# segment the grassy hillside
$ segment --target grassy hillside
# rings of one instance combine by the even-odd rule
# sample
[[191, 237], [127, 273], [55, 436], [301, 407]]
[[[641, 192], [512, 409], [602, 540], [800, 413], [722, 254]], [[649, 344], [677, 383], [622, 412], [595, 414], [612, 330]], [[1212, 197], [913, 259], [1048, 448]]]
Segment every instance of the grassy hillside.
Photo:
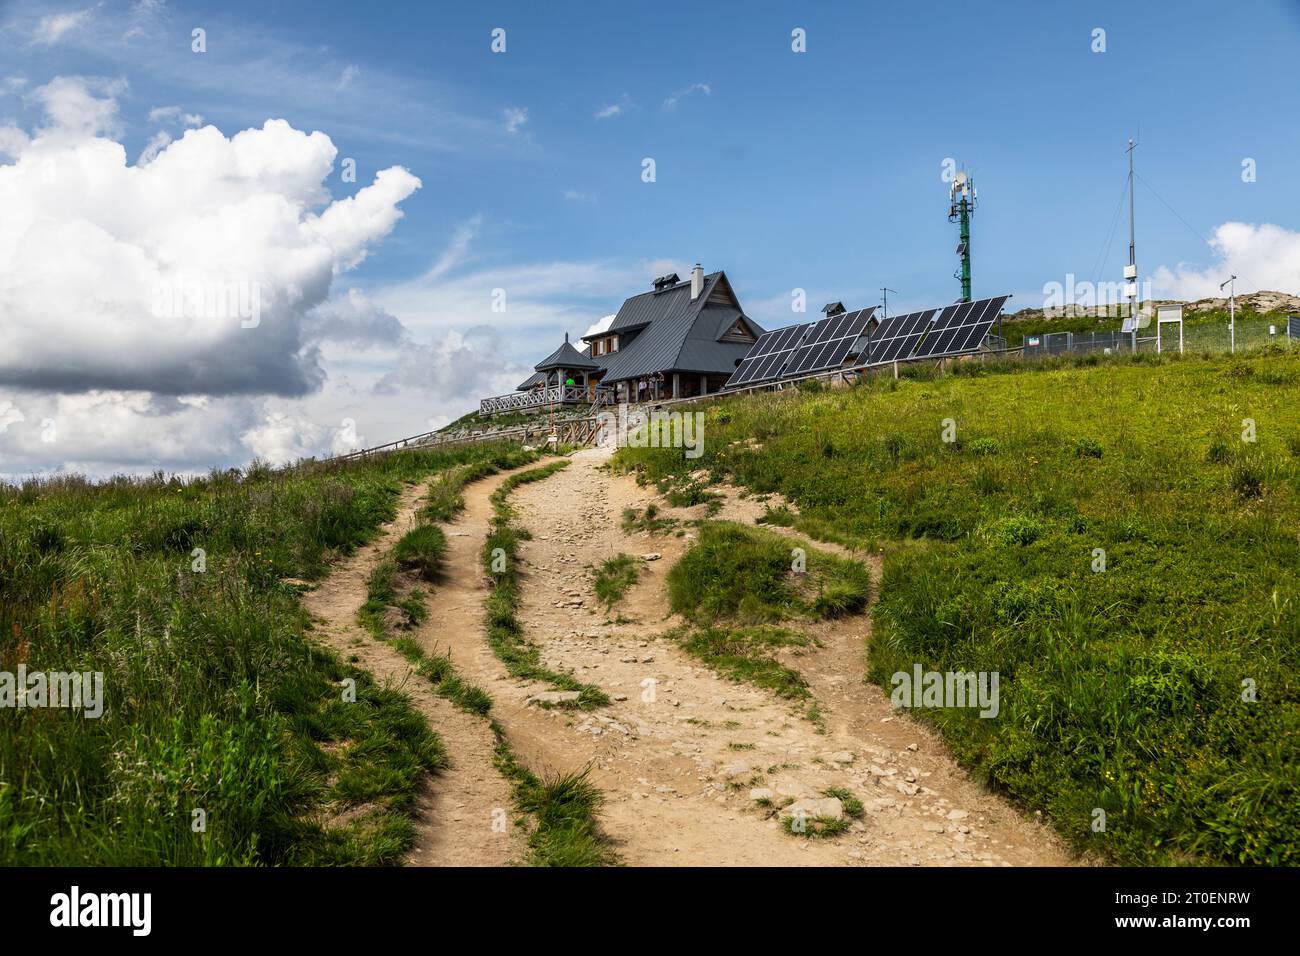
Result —
[[[373, 687], [365, 674], [319, 650], [307, 639], [296, 580], [322, 577], [330, 555], [355, 548], [392, 516], [403, 483], [464, 462], [502, 456], [503, 448], [478, 448], [438, 452], [406, 452], [347, 465], [234, 476], [218, 473], [205, 480], [31, 481], [19, 488], [0, 486], [0, 670], [103, 671], [106, 704], [98, 720], [66, 710], [0, 710], [0, 864], [370, 864], [396, 862], [410, 839], [408, 811], [419, 775], [446, 762], [441, 743], [401, 694]], [[357, 681], [356, 703], [344, 700], [343, 680]]]
[[[1229, 359], [1052, 361], [1034, 371], [962, 366], [960, 375], [931, 381], [882, 379], [851, 389], [722, 400], [706, 407], [704, 458], [687, 461], [679, 450], [623, 449], [619, 460], [670, 486], [702, 467], [762, 492], [782, 492], [799, 508], [793, 524], [811, 536], [879, 547], [886, 556], [871, 652], [871, 678], [889, 691], [891, 675], [920, 663], [926, 670], [998, 671], [1001, 682], [1001, 713], [987, 720], [966, 709], [918, 709], [913, 713], [936, 724], [962, 761], [1030, 807], [1043, 809], [1073, 841], [1123, 863], [1217, 862], [1300, 864], [1300, 354], [1279, 352]], [[1254, 441], [1243, 441], [1244, 419], [1254, 419]], [[1097, 808], [1105, 811], [1105, 831], [1094, 830]]]

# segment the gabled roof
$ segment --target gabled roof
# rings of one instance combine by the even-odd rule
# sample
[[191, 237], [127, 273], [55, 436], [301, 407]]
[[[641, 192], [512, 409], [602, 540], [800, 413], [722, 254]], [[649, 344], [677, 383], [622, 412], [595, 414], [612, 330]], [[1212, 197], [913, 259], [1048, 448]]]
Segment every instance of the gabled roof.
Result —
[[609, 382], [671, 370], [730, 374], [749, 349], [749, 344], [718, 341], [740, 319], [758, 336], [764, 331], [744, 314], [724, 272], [719, 271], [705, 277], [701, 294], [692, 302], [689, 281], [631, 297], [623, 303], [608, 331], [620, 333], [644, 329], [625, 347], [620, 336], [620, 349], [606, 357], [604, 381]]
[[533, 368], [539, 372], [557, 369], [574, 370], [597, 370], [600, 366], [589, 357], [581, 353], [570, 344], [566, 333], [565, 340], [557, 350]]

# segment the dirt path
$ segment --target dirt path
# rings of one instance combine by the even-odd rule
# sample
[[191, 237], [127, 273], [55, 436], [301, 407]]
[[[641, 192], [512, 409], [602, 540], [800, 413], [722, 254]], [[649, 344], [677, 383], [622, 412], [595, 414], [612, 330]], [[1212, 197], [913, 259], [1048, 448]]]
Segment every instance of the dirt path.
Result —
[[[666, 617], [666, 573], [694, 536], [630, 537], [620, 529], [624, 507], [643, 508], [653, 493], [600, 468], [609, 452], [594, 448], [575, 455], [569, 468], [542, 482], [520, 487], [512, 497], [519, 522], [535, 536], [521, 547], [523, 603], [519, 617], [550, 667], [568, 669], [612, 695], [613, 705], [591, 714], [543, 710], [522, 704], [531, 689], [500, 681], [492, 688], [509, 735], [530, 766], [573, 768], [593, 761], [593, 778], [605, 792], [604, 826], [629, 864], [781, 865], [788, 864], [1060, 865], [1071, 860], [1054, 835], [969, 779], [930, 731], [893, 710], [885, 693], [863, 682], [867, 617], [815, 626], [823, 648], [785, 661], [805, 674], [826, 712], [826, 733], [768, 691], [723, 680], [660, 636], [676, 622]], [[771, 791], [773, 799], [819, 797], [830, 786], [848, 789], [866, 804], [866, 815], [834, 840], [811, 840], [787, 835], [751, 798], [751, 789]], [[588, 567], [619, 553], [659, 553], [615, 611], [616, 624], [596, 605]], [[721, 516], [749, 520], [764, 510], [757, 502], [732, 498]], [[492, 489], [484, 484], [469, 497], [468, 521], [486, 523], [486, 496]], [[478, 538], [479, 526], [465, 528]]]
[[[408, 661], [389, 646], [378, 641], [357, 624], [357, 612], [366, 599], [367, 581], [371, 571], [400, 535], [411, 527], [427, 486], [423, 483], [405, 489], [397, 516], [374, 541], [340, 562], [319, 587], [303, 596], [303, 605], [317, 620], [315, 636], [345, 659], [370, 672], [379, 683], [403, 690], [441, 736], [449, 754], [450, 767], [426, 779], [419, 795], [415, 842], [407, 858], [407, 864], [438, 866], [497, 866], [524, 859], [527, 849], [522, 835], [512, 823], [514, 815], [509, 785], [493, 766], [494, 737], [486, 720], [460, 710], [436, 693], [425, 679], [413, 672]], [[428, 600], [434, 612], [422, 632], [444, 613], [444, 606], [464, 601], [466, 597], [439, 585]]]
[[[601, 825], [625, 863], [633, 865], [1059, 865], [1072, 862], [1054, 835], [969, 779], [931, 731], [892, 710], [886, 694], [864, 682], [867, 616], [814, 626], [823, 647], [785, 661], [805, 675], [825, 714], [824, 733], [790, 704], [761, 689], [721, 678], [660, 636], [677, 623], [666, 615], [666, 572], [691, 543], [693, 531], [654, 537], [622, 532], [621, 515], [625, 507], [644, 508], [654, 493], [603, 469], [609, 452], [593, 448], [574, 455], [570, 467], [543, 481], [521, 486], [511, 497], [519, 523], [534, 535], [520, 546], [522, 603], [518, 617], [549, 668], [570, 670], [609, 693], [612, 704], [592, 712], [544, 708], [526, 701], [549, 687], [512, 679], [487, 645], [483, 619], [487, 587], [480, 556], [491, 516], [490, 495], [506, 477], [504, 473], [466, 487], [464, 512], [449, 525], [445, 572], [429, 602], [431, 616], [414, 634], [428, 653], [448, 653], [461, 676], [494, 697], [493, 713], [523, 764], [540, 775], [591, 767], [592, 780], [605, 794]], [[493, 739], [485, 723], [435, 696], [400, 656], [361, 631], [354, 621], [371, 567], [413, 517], [422, 488], [405, 494], [401, 512], [384, 536], [346, 561], [304, 603], [323, 620], [321, 638], [383, 679], [405, 687], [445, 740], [455, 767], [432, 781], [425, 796], [419, 840], [410, 863], [500, 863], [524, 858], [523, 838], [512, 825], [504, 835], [490, 828], [492, 810], [511, 807], [508, 787], [491, 764]], [[817, 840], [787, 835], [752, 796], [815, 798], [831, 787], [844, 787], [865, 803], [865, 815], [835, 839]], [[592, 593], [590, 567], [618, 553], [658, 554], [609, 618]], [[765, 508], [733, 491], [719, 517], [750, 522]], [[701, 509], [675, 511], [660, 504], [663, 513], [698, 518]]]

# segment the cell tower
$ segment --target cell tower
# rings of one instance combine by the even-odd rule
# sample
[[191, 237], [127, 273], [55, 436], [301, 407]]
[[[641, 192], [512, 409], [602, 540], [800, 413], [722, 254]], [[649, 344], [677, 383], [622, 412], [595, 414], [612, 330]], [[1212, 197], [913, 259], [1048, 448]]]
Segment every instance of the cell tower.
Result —
[[961, 261], [960, 270], [953, 276], [960, 278], [962, 289], [961, 302], [972, 302], [970, 244], [970, 219], [977, 205], [977, 192], [973, 184], [973, 179], [964, 171], [958, 171], [950, 187], [950, 203], [949, 222], [960, 222], [959, 242], [956, 251]]

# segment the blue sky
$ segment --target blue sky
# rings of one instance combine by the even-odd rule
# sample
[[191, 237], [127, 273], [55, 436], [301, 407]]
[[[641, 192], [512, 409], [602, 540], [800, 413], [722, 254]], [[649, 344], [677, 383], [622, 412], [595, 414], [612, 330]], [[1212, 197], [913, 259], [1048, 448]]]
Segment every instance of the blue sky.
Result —
[[[483, 262], [672, 258], [726, 268], [746, 301], [778, 299], [797, 286], [855, 304], [876, 300], [884, 283], [919, 305], [952, 298], [955, 232], [947, 222], [941, 162], [951, 156], [974, 172], [982, 200], [974, 230], [976, 292], [1032, 291], [1070, 271], [1091, 277], [1123, 185], [1125, 140], [1141, 131], [1137, 168], [1202, 236], [1227, 219], [1296, 225], [1291, 170], [1300, 142], [1293, 92], [1300, 23], [1295, 3], [1251, 2], [1230, 10], [1219, 4], [1094, 3], [968, 3], [558, 4], [171, 3], [166, 35], [177, 51], [154, 65], [147, 56], [128, 64], [110, 43], [33, 50], [17, 58], [28, 73], [126, 74], [127, 144], [142, 148], [150, 130], [143, 117], [154, 104], [176, 102], [229, 132], [275, 117], [327, 133], [362, 172], [401, 163], [425, 181], [396, 234], [365, 269], [366, 282], [400, 279], [428, 268], [462, 223], [483, 216], [474, 258]], [[1205, 245], [1139, 185], [1140, 261], [1147, 266], [1209, 260]], [[187, 52], [191, 25], [208, 30], [210, 51], [202, 58]], [[526, 108], [528, 119], [516, 136], [503, 133], [504, 110]], [[1115, 279], [1125, 255], [1122, 227], [1103, 271]], [[807, 29], [808, 53], [791, 53], [790, 30]], [[489, 32], [507, 29], [507, 53], [491, 54]], [[640, 162], [656, 159], [658, 182], [641, 183]], [[1241, 182], [1242, 158], [1257, 159], [1258, 180]], [[696, 84], [709, 86], [665, 109], [664, 100]], [[1090, 51], [1094, 27], [1106, 29], [1107, 52]], [[618, 116], [598, 120], [597, 109], [630, 102]], [[344, 89], [333, 89], [350, 65], [356, 73]], [[271, 66], [266, 84], [257, 75], [259, 62]]]
[[[981, 202], [973, 228], [975, 294], [1015, 293], [1010, 309], [1041, 304], [1044, 284], [1066, 278], [1119, 280], [1127, 252], [1123, 216], [1103, 257], [1125, 178], [1125, 140], [1138, 137], [1138, 173], [1187, 221], [1185, 225], [1141, 182], [1137, 189], [1139, 261], [1144, 276], [1166, 266], [1166, 292], [1200, 292], [1225, 264], [1273, 288], [1292, 277], [1206, 244], [1229, 221], [1299, 228], [1292, 173], [1300, 142], [1294, 98], [1300, 3], [1265, 0], [1229, 6], [1212, 3], [944, 3], [357, 3], [21, 2], [0, 5], [2, 68], [33, 88], [59, 75], [118, 79], [119, 140], [134, 159], [159, 128], [149, 111], [175, 105], [230, 135], [274, 117], [329, 135], [341, 157], [356, 159], [358, 183], [325, 180], [335, 197], [350, 195], [394, 164], [411, 170], [423, 186], [400, 205], [405, 217], [336, 291], [356, 286], [419, 337], [488, 329], [501, 364], [522, 368], [550, 349], [565, 329], [577, 333], [667, 268], [725, 268], [749, 312], [768, 327], [791, 323], [791, 289], [807, 289], [810, 312], [831, 298], [853, 307], [877, 302], [883, 284], [899, 309], [950, 302], [959, 292], [942, 163], [950, 157], [974, 174]], [[39, 123], [40, 104], [18, 92], [0, 101], [0, 119], [30, 129]], [[32, 39], [57, 16], [81, 17], [48, 43]], [[347, 355], [354, 372], [382, 373], [383, 355]], [[488, 293], [501, 286], [520, 307], [495, 315]], [[189, 50], [193, 27], [207, 30], [207, 53]], [[506, 53], [491, 53], [491, 30], [506, 29]], [[806, 29], [807, 53], [791, 52], [792, 29]], [[641, 182], [644, 157], [655, 159], [657, 182]], [[1242, 182], [1242, 161], [1255, 160], [1256, 181]], [[1105, 53], [1092, 51], [1095, 28], [1105, 29]], [[373, 431], [409, 425], [386, 418]]]

